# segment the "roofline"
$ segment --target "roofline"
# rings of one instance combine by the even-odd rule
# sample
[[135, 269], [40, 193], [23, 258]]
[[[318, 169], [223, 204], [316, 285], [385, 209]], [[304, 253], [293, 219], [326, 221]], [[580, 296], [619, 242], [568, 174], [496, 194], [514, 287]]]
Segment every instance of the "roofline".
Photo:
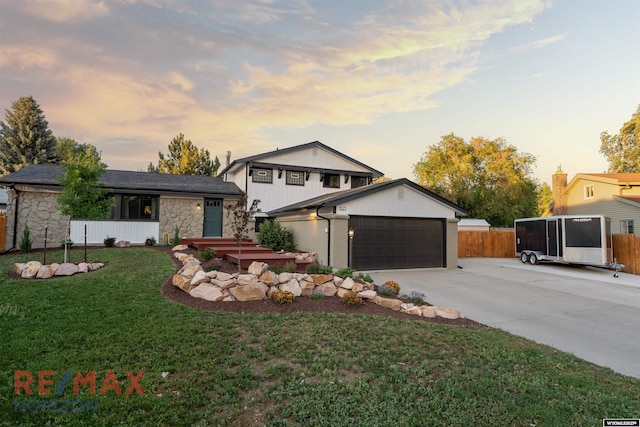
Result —
[[312, 146], [320, 147], [332, 153], [371, 171], [375, 177], [381, 177], [385, 174], [353, 158], [330, 147], [318, 141], [314, 141], [308, 143], [271, 151], [259, 154], [238, 159], [233, 161], [218, 174], [220, 176], [226, 174], [237, 164], [248, 163], [276, 154], [280, 154], [302, 150]]
[[640, 202], [634, 200], [630, 200], [629, 198], [624, 196], [614, 195], [613, 197], [614, 199], [623, 203], [628, 204], [635, 207], [640, 207]]
[[616, 178], [610, 177], [604, 177], [600, 174], [578, 173], [571, 180], [566, 187], [568, 189], [575, 185], [579, 179], [581, 179], [609, 184], [620, 186], [633, 185], [640, 185], [640, 181], [630, 181], [620, 180]]

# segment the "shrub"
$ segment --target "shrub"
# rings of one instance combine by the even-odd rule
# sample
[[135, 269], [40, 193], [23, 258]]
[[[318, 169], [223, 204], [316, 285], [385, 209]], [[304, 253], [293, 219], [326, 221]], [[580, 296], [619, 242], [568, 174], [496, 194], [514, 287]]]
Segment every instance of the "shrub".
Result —
[[323, 266], [316, 262], [309, 264], [306, 268], [306, 273], [309, 274], [332, 274], [333, 272], [333, 268], [329, 266]]
[[417, 305], [421, 305], [425, 303], [424, 299], [425, 295], [424, 294], [420, 292], [412, 291], [409, 296], [409, 300], [413, 303]]
[[278, 275], [283, 272], [283, 271], [282, 267], [278, 265], [273, 265], [275, 266], [270, 266], [269, 269], [271, 271], [275, 274]]
[[30, 237], [30, 232], [27, 224], [25, 224], [25, 228], [24, 228], [22, 237], [20, 243], [20, 250], [23, 252], [31, 252], [32, 246], [32, 241]]
[[362, 273], [358, 273], [354, 278], [362, 280], [368, 283], [373, 283], [373, 280], [369, 274], [363, 275]]
[[343, 269], [339, 269], [335, 274], [335, 275], [344, 279], [348, 277], [351, 278], [353, 277], [354, 270], [350, 268], [341, 268]]
[[221, 268], [222, 267], [222, 263], [220, 259], [219, 258], [215, 258], [217, 259], [214, 259], [211, 265], [206, 268], [206, 271], [219, 271]]
[[257, 235], [260, 245], [277, 251], [282, 250], [291, 252], [295, 250], [295, 246], [293, 238], [293, 233], [285, 228], [277, 220], [268, 220], [259, 225], [259, 231]]
[[385, 296], [394, 296], [397, 294], [392, 290], [383, 285], [379, 288], [377, 293], [380, 295]]
[[203, 260], [208, 261], [212, 259], [216, 256], [216, 251], [210, 248], [206, 248], [200, 251], [199, 250], [199, 255]]
[[108, 247], [113, 247], [115, 246], [116, 238], [107, 236], [103, 241], [105, 246]]
[[397, 282], [390, 280], [389, 280], [384, 283], [384, 285], [385, 287], [391, 290], [396, 294], [398, 294], [400, 291], [400, 286]]
[[279, 304], [292, 303], [294, 298], [294, 296], [292, 292], [279, 290], [273, 294], [272, 298], [275, 302]]
[[180, 244], [181, 240], [180, 236], [179, 235], [179, 228], [177, 225], [174, 230], [174, 237], [172, 241], [172, 246], [176, 246]]
[[315, 289], [309, 294], [309, 298], [313, 299], [314, 300], [324, 300], [325, 298], [325, 294], [321, 291]]
[[362, 305], [363, 303], [363, 298], [355, 292], [351, 291], [348, 291], [342, 298], [342, 302], [346, 305], [352, 307], [358, 307]]
[[148, 246], [155, 246], [157, 243], [156, 238], [152, 236], [153, 237], [148, 237], [145, 241], [145, 245]]
[[295, 273], [297, 270], [297, 264], [294, 262], [289, 262], [284, 265], [283, 270], [284, 272]]

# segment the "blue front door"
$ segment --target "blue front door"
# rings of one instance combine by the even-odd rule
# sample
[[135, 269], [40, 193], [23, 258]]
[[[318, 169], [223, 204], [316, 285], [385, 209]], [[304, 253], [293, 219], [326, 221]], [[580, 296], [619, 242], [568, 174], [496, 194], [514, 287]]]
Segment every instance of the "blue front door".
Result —
[[222, 199], [205, 199], [204, 204], [205, 205], [204, 212], [204, 232], [203, 230], [204, 237], [222, 237]]

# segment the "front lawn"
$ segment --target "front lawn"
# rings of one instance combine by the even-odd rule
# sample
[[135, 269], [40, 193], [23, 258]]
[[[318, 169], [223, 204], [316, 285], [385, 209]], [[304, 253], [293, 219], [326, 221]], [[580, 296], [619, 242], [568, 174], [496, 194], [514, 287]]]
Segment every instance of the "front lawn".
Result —
[[[290, 314], [219, 313], [188, 308], [165, 299], [158, 289], [176, 268], [168, 254], [146, 248], [107, 248], [89, 250], [89, 262], [107, 262], [104, 268], [87, 274], [49, 280], [13, 280], [6, 275], [16, 261], [41, 260], [42, 254], [0, 256], [1, 405], [3, 425], [158, 425], [385, 426], [480, 425], [549, 426], [563, 425], [602, 426], [602, 417], [640, 417], [640, 380], [626, 377], [553, 349], [490, 328], [446, 325], [357, 315], [300, 313]], [[17, 369], [33, 373], [32, 395], [14, 394], [14, 373]], [[96, 391], [91, 395], [89, 385], [79, 385], [74, 395], [73, 381], [79, 371], [82, 375], [96, 371]], [[122, 393], [117, 395], [113, 377], [106, 381], [105, 395], [100, 394], [109, 370], [114, 371]], [[143, 396], [133, 387], [127, 371], [134, 375], [144, 371], [139, 381]], [[61, 252], [48, 253], [48, 262], [61, 261]], [[42, 374], [46, 381], [38, 391], [38, 371], [56, 371]], [[70, 408], [83, 411], [62, 413], [65, 401], [71, 402]], [[81, 250], [73, 250], [73, 260], [80, 261]]]

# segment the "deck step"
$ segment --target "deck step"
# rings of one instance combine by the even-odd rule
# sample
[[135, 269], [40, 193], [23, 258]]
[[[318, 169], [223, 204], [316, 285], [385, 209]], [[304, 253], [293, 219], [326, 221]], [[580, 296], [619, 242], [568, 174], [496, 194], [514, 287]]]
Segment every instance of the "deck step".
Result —
[[238, 246], [206, 246], [216, 252], [216, 257], [220, 258], [224, 258], [228, 254], [259, 254], [263, 253], [270, 254], [274, 252], [271, 249], [257, 246], [242, 246], [239, 251]]
[[240, 264], [240, 268], [247, 269], [251, 263], [255, 261], [267, 263], [271, 266], [278, 266], [282, 267], [288, 263], [295, 262], [295, 255], [290, 255], [278, 254], [271, 252], [272, 253], [256, 254], [227, 254], [226, 258], [230, 263]]

